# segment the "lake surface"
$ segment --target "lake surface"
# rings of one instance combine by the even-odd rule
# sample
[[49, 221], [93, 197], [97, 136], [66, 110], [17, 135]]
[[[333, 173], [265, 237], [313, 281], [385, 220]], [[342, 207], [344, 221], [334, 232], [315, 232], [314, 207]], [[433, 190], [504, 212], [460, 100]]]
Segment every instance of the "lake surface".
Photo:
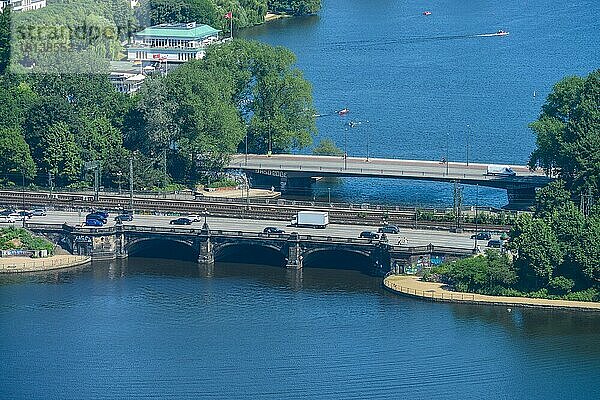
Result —
[[[595, 0], [562, 1], [558, 0], [523, 1], [519, 0], [493, 1], [441, 0], [437, 2], [360, 0], [323, 0], [323, 9], [318, 16], [277, 21], [241, 32], [241, 36], [288, 47], [296, 53], [299, 67], [313, 84], [315, 105], [323, 117], [318, 118], [319, 138], [332, 138], [342, 149], [346, 140], [349, 156], [366, 156], [368, 146], [371, 156], [432, 160], [439, 160], [447, 154], [450, 161], [466, 161], [468, 141], [469, 161], [487, 163], [526, 164], [536, 140], [527, 125], [535, 119], [553, 84], [567, 75], [586, 75], [600, 66], [600, 8]], [[334, 198], [348, 201], [419, 205], [452, 205], [452, 186], [447, 184], [349, 179], [338, 183], [321, 183], [315, 196], [324, 199], [330, 186]], [[480, 188], [480, 203], [500, 207], [507, 202], [505, 191]], [[475, 188], [465, 187], [465, 203], [475, 203]], [[476, 35], [508, 30], [510, 35], [503, 37], [481, 37]], [[351, 111], [346, 117], [340, 117], [334, 112], [346, 107]], [[352, 129], [347, 125], [349, 121], [363, 122]], [[433, 12], [429, 17], [421, 14], [426, 10]]]
[[513, 309], [512, 313], [501, 307], [460, 306], [425, 302], [397, 296], [381, 290], [380, 280], [355, 271], [307, 268], [299, 273], [276, 267], [226, 264], [217, 264], [212, 274], [200, 271], [195, 263], [132, 258], [126, 261], [98, 263], [86, 268], [45, 274], [0, 276], [0, 349], [1, 399], [111, 399], [136, 398], [178, 399], [310, 399], [434, 399], [592, 399], [600, 392], [600, 315]]

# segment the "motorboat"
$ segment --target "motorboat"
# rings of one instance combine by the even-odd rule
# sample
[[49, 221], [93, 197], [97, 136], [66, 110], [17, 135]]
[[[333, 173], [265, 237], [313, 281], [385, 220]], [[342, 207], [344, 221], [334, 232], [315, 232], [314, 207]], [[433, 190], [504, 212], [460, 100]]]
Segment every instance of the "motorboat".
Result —
[[342, 109], [337, 111], [338, 115], [342, 116], [348, 114], [350, 110], [348, 108], [344, 108]]
[[500, 30], [496, 32], [496, 35], [499, 36], [505, 36], [509, 34], [510, 33], [502, 30]]
[[424, 11], [422, 14], [422, 15], [427, 16], [431, 15], [433, 14], [429, 11]]

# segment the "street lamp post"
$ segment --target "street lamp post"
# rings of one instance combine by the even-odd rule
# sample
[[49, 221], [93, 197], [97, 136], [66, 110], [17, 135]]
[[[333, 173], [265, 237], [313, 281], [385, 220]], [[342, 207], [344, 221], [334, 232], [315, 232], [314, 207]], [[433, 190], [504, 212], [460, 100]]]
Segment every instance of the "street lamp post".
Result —
[[122, 171], [118, 171], [117, 173], [118, 181], [118, 192], [120, 196], [122, 193]]
[[467, 128], [466, 143], [466, 164], [468, 167], [469, 163], [469, 149], [470, 131], [470, 126], [471, 125], [467, 124]]
[[476, 191], [475, 210], [475, 249], [477, 252], [478, 244], [478, 201], [479, 189], [479, 185], [476, 185]]
[[328, 202], [331, 206], [331, 191], [329, 187], [328, 188]]
[[446, 135], [446, 160], [445, 158], [446, 166], [446, 175], [450, 174], [449, 173], [449, 132], [447, 132]]
[[245, 142], [245, 164], [247, 167], [248, 161], [248, 134], [246, 131]]
[[347, 169], [347, 133], [348, 129], [346, 128], [345, 127], [344, 136], [344, 169]]

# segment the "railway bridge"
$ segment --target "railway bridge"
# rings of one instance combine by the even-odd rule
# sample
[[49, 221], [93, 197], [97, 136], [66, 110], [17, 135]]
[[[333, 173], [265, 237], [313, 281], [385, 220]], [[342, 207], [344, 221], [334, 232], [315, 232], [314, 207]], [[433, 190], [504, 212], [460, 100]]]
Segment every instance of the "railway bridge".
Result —
[[63, 224], [27, 224], [27, 228], [35, 233], [43, 235], [74, 254], [91, 256], [93, 260], [105, 260], [123, 258], [138, 255], [144, 256], [149, 251], [158, 247], [165, 249], [174, 259], [180, 254], [190, 255], [204, 268], [214, 268], [215, 261], [230, 261], [237, 255], [241, 255], [246, 263], [248, 251], [252, 251], [256, 256], [252, 261], [258, 264], [263, 263], [277, 264], [290, 269], [301, 269], [306, 266], [319, 266], [328, 258], [334, 260], [338, 264], [349, 258], [371, 274], [382, 275], [390, 271], [398, 272], [426, 268], [445, 260], [468, 256], [472, 254], [471, 249], [433, 246], [402, 246], [389, 244], [385, 239], [379, 240], [311, 235], [302, 235], [295, 232], [287, 234], [271, 234], [251, 232], [211, 230], [207, 223], [200, 229], [123, 225], [118, 224], [111, 227], [86, 227]]

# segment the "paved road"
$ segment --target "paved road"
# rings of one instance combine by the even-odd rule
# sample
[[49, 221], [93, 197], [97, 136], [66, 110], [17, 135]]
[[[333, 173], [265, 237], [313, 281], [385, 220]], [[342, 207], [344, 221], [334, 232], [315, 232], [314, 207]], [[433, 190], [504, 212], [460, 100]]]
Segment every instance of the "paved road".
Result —
[[[375, 230], [372, 226], [343, 225], [331, 224], [325, 229], [319, 229], [288, 227], [281, 221], [265, 220], [244, 220], [229, 218], [209, 217], [207, 221], [211, 229], [218, 230], [243, 231], [248, 232], [261, 232], [267, 226], [279, 227], [289, 232], [293, 231], [309, 235], [357, 238], [362, 230]], [[474, 248], [474, 240], [470, 240], [470, 234], [466, 233], [459, 234], [442, 231], [433, 231], [406, 229], [400, 229], [400, 234], [388, 234], [389, 242], [395, 244], [402, 238], [406, 237], [408, 241], [407, 246], [420, 246], [429, 244], [470, 249]], [[76, 225], [85, 221], [85, 213], [80, 214], [75, 212], [50, 211], [47, 216], [32, 217], [29, 221], [33, 223], [53, 223], [60, 224], [65, 223]], [[170, 216], [135, 215], [134, 221], [124, 223], [131, 225], [143, 226], [172, 227], [176, 228], [181, 226], [169, 225], [169, 221], [176, 217]], [[111, 215], [106, 226], [114, 226], [113, 215]], [[203, 221], [199, 221], [190, 226], [197, 228], [202, 227]], [[486, 244], [480, 241], [479, 243], [482, 247]]]
[[538, 186], [542, 186], [551, 180], [541, 171], [531, 172], [527, 166], [510, 166], [517, 175], [512, 177], [487, 175], [488, 164], [451, 162], [447, 164], [436, 161], [404, 160], [371, 158], [368, 162], [365, 158], [348, 157], [345, 162], [343, 157], [295, 155], [248, 155], [247, 160], [245, 155], [234, 155], [228, 167], [252, 170], [279, 171], [320, 175], [385, 177], [396, 178], [447, 181], [459, 179], [464, 182], [475, 183], [490, 186], [505, 187], [510, 183], [527, 183]]

